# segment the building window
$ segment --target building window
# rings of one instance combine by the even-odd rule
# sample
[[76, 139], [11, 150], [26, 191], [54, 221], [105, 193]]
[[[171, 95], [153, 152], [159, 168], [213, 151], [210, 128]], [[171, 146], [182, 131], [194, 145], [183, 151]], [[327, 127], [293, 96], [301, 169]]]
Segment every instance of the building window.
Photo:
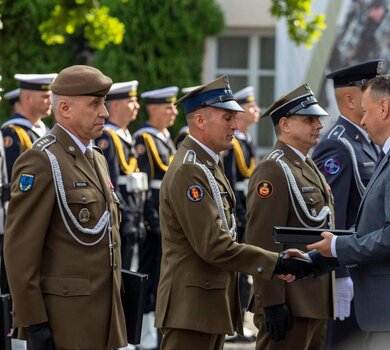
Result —
[[[274, 100], [275, 82], [275, 38], [273, 34], [264, 35], [258, 34], [227, 34], [216, 39], [214, 52], [216, 56], [214, 70], [213, 68], [215, 78], [223, 74], [227, 74], [233, 91], [237, 91], [249, 85], [254, 86], [257, 93], [257, 100], [260, 106], [263, 111], [271, 105]], [[269, 120], [261, 120], [258, 125], [253, 135], [257, 144], [260, 148], [267, 149], [273, 146], [274, 140], [274, 134], [272, 122]]]

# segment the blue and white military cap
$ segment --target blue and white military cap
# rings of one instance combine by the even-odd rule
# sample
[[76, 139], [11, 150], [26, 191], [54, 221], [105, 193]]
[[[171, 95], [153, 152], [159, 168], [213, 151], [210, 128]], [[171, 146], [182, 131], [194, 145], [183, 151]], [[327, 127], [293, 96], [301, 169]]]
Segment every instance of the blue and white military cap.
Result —
[[383, 74], [384, 66], [384, 61], [381, 59], [374, 59], [376, 60], [371, 60], [347, 67], [341, 69], [330, 73], [326, 77], [329, 79], [333, 79], [334, 84], [334, 88], [343, 87], [353, 86], [364, 87], [369, 79], [376, 77], [378, 75]]
[[242, 112], [244, 111], [234, 98], [233, 93], [230, 87], [228, 76], [224, 75], [213, 81], [199, 87], [191, 91], [179, 99], [176, 104], [182, 103], [183, 105], [185, 115], [199, 109], [209, 106], [217, 108], [229, 110], [237, 112]]
[[146, 91], [140, 94], [146, 104], [158, 104], [171, 103], [175, 103], [177, 99], [177, 95], [179, 88], [176, 86], [172, 86], [164, 88], [148, 91]]
[[235, 93], [234, 92], [234, 97], [236, 100], [240, 105], [251, 102], [255, 101], [255, 90], [253, 86], [249, 86], [242, 89], [240, 90]]
[[21, 90], [22, 89], [18, 88], [7, 92], [4, 94], [4, 98], [12, 105], [19, 101], [20, 96], [20, 92]]
[[137, 97], [137, 91], [139, 83], [137, 80], [132, 80], [132, 81], [116, 83], [113, 84], [110, 89], [106, 96], [106, 101], [117, 99], [123, 99], [131, 97]]
[[23, 89], [42, 91], [47, 91], [49, 90], [49, 86], [52, 82], [57, 76], [59, 74], [55, 73], [52, 73], [48, 74], [15, 74], [14, 77], [20, 84], [20, 88]]
[[280, 119], [284, 117], [289, 117], [294, 115], [301, 116], [330, 116], [318, 103], [309, 85], [305, 83], [287, 94], [281, 97], [270, 106], [260, 118], [271, 117], [274, 125], [278, 125]]

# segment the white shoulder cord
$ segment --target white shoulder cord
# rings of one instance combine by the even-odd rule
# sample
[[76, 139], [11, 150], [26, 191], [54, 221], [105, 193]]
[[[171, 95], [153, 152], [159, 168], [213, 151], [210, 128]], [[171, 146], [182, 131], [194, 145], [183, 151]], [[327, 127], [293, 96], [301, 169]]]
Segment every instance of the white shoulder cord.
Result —
[[320, 222], [319, 226], [314, 227], [319, 228], [324, 225], [328, 215], [331, 215], [331, 211], [329, 207], [325, 206], [321, 209], [320, 213], [316, 216], [311, 215], [309, 211], [301, 193], [297, 185], [295, 178], [287, 164], [281, 159], [284, 153], [281, 153], [275, 161], [280, 164], [285, 174], [287, 180], [288, 188], [291, 199], [292, 204], [296, 215], [299, 220], [304, 227], [311, 228], [311, 226], [307, 225], [302, 219], [298, 212], [293, 196], [294, 193], [296, 199], [302, 210], [308, 219], [315, 222]]
[[[196, 153], [191, 160], [192, 163], [195, 164], [201, 168], [205, 174], [207, 178], [211, 188], [213, 194], [213, 198], [217, 206], [218, 212], [222, 222], [222, 228], [230, 232], [231, 235], [234, 241], [237, 237], [236, 226], [236, 222], [234, 214], [231, 214], [232, 223], [232, 227], [229, 228], [223, 205], [222, 198], [216, 181], [213, 175], [209, 169], [203, 164], [196, 162]], [[189, 150], [183, 160], [187, 160], [186, 159], [190, 151]]]
[[364, 192], [366, 188], [362, 182], [358, 168], [358, 166], [355, 152], [350, 142], [346, 139], [342, 137], [339, 137], [339, 139], [347, 148], [351, 156], [354, 176], [357, 188], [360, 195], [362, 197]]
[[[99, 243], [103, 238], [107, 230], [111, 231], [110, 220], [110, 213], [108, 210], [106, 204], [106, 209], [97, 223], [94, 228], [85, 228], [80, 225], [68, 206], [66, 199], [66, 196], [63, 183], [61, 171], [57, 159], [49, 150], [45, 149], [44, 150], [48, 156], [51, 165], [53, 176], [53, 180], [55, 188], [58, 204], [63, 221], [66, 228], [69, 233], [73, 238], [75, 240], [82, 245], [87, 246], [93, 246]], [[81, 233], [92, 235], [96, 235], [102, 232], [101, 236], [97, 240], [93, 242], [86, 242], [82, 241], [74, 234], [69, 226], [64, 214], [63, 208], [64, 208], [72, 222]], [[109, 232], [109, 236], [111, 239], [111, 232]]]

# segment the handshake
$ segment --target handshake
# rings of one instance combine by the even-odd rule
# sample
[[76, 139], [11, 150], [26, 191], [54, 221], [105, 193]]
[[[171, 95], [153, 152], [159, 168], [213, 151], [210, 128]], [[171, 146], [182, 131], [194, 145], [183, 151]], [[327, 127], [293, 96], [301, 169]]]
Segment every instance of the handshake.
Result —
[[[290, 249], [280, 253], [276, 265], [274, 272], [277, 275], [291, 275], [295, 276], [295, 279], [301, 279], [307, 277], [317, 277], [329, 273], [339, 266], [338, 260], [335, 258], [330, 258], [322, 256], [316, 249], [306, 254], [296, 249]], [[293, 279], [287, 279], [287, 281], [293, 281]]]

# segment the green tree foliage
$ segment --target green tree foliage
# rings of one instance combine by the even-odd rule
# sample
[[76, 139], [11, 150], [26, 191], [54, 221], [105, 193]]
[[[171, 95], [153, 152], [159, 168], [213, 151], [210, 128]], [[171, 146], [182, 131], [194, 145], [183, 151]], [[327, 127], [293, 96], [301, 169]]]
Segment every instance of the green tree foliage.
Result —
[[[122, 46], [108, 45], [105, 50], [96, 53], [93, 61], [95, 66], [110, 74], [114, 81], [119, 82], [135, 79], [140, 82], [139, 91], [145, 91], [175, 85], [182, 87], [200, 84], [205, 40], [207, 36], [217, 35], [223, 28], [223, 14], [214, 1], [206, 0], [130, 0], [125, 7], [118, 2], [106, 0], [101, 3], [110, 3], [111, 13], [125, 23], [126, 31]], [[131, 125], [132, 129], [146, 118], [142, 109], [137, 124]], [[175, 125], [175, 132], [184, 122], [184, 118], [180, 118]]]
[[311, 8], [312, 0], [272, 0], [271, 14], [277, 18], [286, 18], [288, 29], [288, 34], [291, 40], [295, 42], [298, 45], [303, 44], [308, 47], [312, 46], [321, 36], [323, 31], [326, 27], [324, 15], [318, 15], [312, 16]]
[[[108, 6], [100, 6], [99, 2], [95, 0], [60, 0], [51, 12], [50, 17], [39, 25], [39, 29], [43, 41], [48, 45], [63, 44], [66, 36], [74, 34], [77, 29], [84, 29], [84, 36], [92, 48], [102, 50], [108, 43], [113, 43], [117, 45], [122, 42], [125, 29], [124, 24], [116, 18], [109, 15], [110, 9]], [[125, 3], [127, 0], [121, 0]]]
[[[86, 50], [87, 48], [86, 43], [81, 33], [77, 32], [62, 45], [48, 46], [41, 40], [40, 33], [38, 29], [39, 24], [50, 16], [50, 12], [55, 2], [54, 0], [3, 0], [1, 4], [0, 13], [2, 14], [3, 28], [0, 32], [0, 73], [3, 77], [2, 86], [6, 91], [16, 88], [17, 84], [13, 77], [14, 73], [48, 73], [57, 72], [63, 68], [72, 64], [81, 64], [87, 62]], [[7, 102], [0, 103], [0, 117], [8, 117], [11, 112]]]

